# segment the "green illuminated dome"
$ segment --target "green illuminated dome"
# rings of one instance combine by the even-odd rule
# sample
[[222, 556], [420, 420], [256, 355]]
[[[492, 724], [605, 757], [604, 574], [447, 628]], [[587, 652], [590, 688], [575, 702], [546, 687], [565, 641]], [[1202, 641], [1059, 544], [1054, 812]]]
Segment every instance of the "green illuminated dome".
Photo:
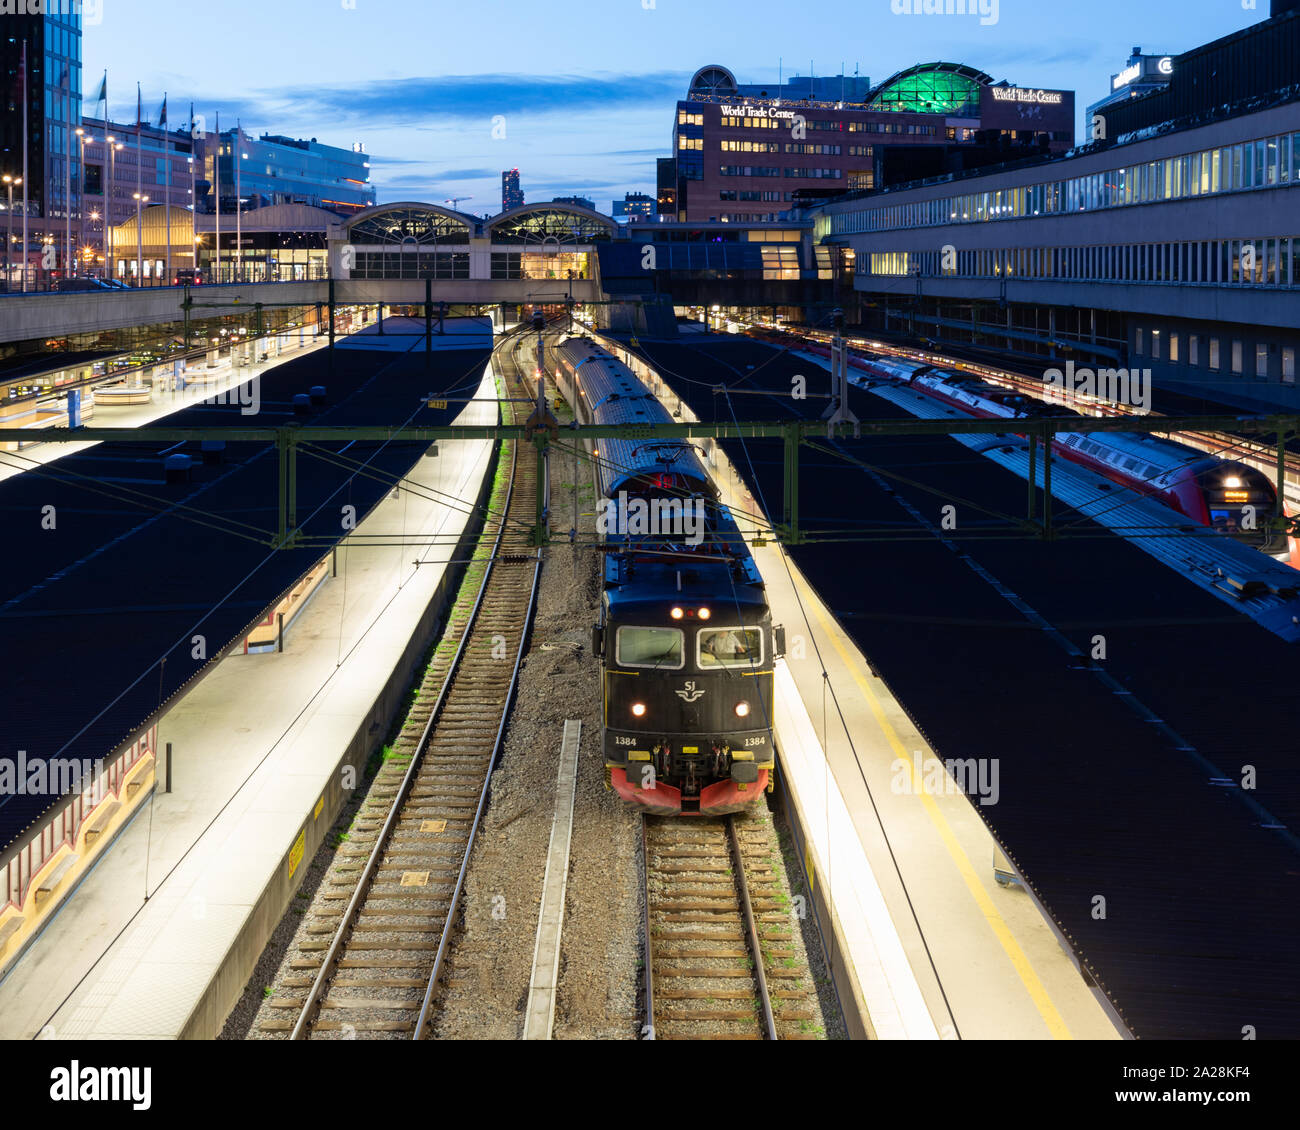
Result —
[[993, 83], [991, 75], [960, 64], [937, 62], [913, 67], [896, 74], [876, 88], [869, 98], [869, 108], [873, 110], [969, 116], [978, 115], [981, 87]]

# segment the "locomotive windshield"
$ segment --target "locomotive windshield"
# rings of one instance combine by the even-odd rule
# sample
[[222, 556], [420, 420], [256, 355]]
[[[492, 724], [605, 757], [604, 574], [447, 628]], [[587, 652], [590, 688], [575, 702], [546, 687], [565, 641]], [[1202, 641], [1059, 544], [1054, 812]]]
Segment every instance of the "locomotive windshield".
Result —
[[616, 643], [616, 656], [619, 666], [676, 669], [683, 667], [683, 632], [677, 629], [642, 627], [621, 627], [617, 630]]
[[697, 643], [697, 661], [700, 668], [705, 670], [722, 667], [751, 667], [761, 663], [763, 657], [762, 634], [758, 628], [717, 628], [699, 631]]

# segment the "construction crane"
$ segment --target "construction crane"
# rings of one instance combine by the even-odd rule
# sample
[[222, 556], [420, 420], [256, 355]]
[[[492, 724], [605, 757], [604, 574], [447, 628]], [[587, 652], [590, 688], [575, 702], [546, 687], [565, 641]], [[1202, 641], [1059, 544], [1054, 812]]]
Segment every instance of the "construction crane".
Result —
[[443, 203], [454, 208], [459, 202], [472, 199], [472, 196], [463, 196], [444, 200]]

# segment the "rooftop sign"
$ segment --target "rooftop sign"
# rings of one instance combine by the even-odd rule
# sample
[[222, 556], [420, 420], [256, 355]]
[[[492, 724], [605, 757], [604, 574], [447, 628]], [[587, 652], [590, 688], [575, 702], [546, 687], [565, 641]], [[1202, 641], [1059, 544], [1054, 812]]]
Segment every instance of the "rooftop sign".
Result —
[[990, 92], [995, 101], [1004, 102], [1030, 103], [1042, 105], [1057, 105], [1063, 103], [1063, 92], [1011, 87], [991, 87]]

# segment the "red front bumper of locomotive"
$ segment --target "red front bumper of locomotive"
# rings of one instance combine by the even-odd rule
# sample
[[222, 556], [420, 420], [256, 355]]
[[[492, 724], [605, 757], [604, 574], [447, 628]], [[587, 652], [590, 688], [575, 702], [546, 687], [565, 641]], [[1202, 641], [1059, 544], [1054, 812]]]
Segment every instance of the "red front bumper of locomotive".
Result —
[[[699, 809], [686, 811], [686, 815], [722, 815], [742, 811], [761, 800], [769, 781], [770, 769], [759, 769], [757, 782], [747, 784], [726, 780], [719, 781], [702, 789], [699, 797]], [[610, 768], [611, 785], [620, 797], [642, 809], [647, 815], [670, 816], [683, 814], [681, 790], [669, 785], [657, 782], [654, 788], [641, 788], [628, 782], [626, 769]]]

